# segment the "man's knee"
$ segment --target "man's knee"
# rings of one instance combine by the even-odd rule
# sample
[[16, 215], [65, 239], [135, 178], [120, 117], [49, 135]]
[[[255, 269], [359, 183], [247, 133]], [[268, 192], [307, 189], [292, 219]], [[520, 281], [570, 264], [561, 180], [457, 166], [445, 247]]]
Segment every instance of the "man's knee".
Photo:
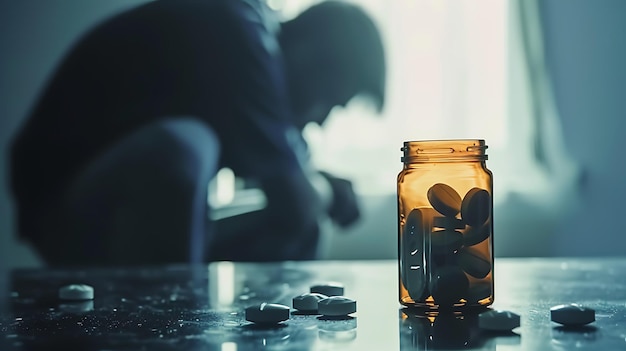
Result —
[[183, 154], [194, 158], [194, 161], [205, 166], [211, 166], [216, 167], [219, 159], [220, 148], [220, 144], [218, 136], [212, 128], [204, 122], [192, 117], [181, 117], [167, 119], [160, 122], [155, 126], [168, 136], [170, 145], [163, 145], [167, 147], [172, 147], [176, 150], [182, 151]]
[[88, 243], [103, 242], [98, 246], [107, 251], [94, 254], [106, 262], [117, 259], [121, 263], [154, 263], [160, 260], [172, 262], [184, 261], [189, 254], [189, 241], [205, 228], [207, 189], [208, 183], [217, 170], [219, 157], [219, 141], [214, 131], [201, 121], [190, 118], [171, 118], [146, 126], [122, 139], [93, 161], [76, 177], [66, 192], [63, 217], [65, 222], [66, 235], [75, 235], [76, 243], [83, 242], [92, 250], [100, 250]]
[[136, 155], [141, 160], [140, 164], [151, 164], [146, 170], [157, 168], [166, 174], [172, 172], [177, 176], [188, 176], [193, 180], [197, 177], [204, 178], [207, 173], [213, 173], [217, 172], [220, 150], [220, 143], [217, 135], [211, 127], [198, 119], [191, 117], [174, 117], [165, 119], [142, 128], [129, 138], [128, 145], [122, 145], [124, 155]]

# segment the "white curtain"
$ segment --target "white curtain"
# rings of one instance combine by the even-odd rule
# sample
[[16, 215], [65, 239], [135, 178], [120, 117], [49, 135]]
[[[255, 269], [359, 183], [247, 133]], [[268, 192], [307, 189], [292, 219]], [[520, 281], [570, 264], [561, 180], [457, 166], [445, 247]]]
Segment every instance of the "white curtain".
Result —
[[509, 148], [515, 158], [523, 162], [510, 164], [511, 173], [524, 175], [516, 178], [516, 182], [511, 186], [514, 191], [533, 195], [540, 203], [552, 205], [561, 200], [557, 193], [561, 193], [565, 196], [576, 195], [577, 181], [580, 173], [579, 168], [565, 148], [560, 120], [555, 104], [554, 93], [544, 55], [544, 43], [537, 0], [509, 0], [511, 4], [509, 52], [509, 116], [512, 128]]
[[549, 71], [545, 60], [543, 36], [537, 0], [509, 0], [508, 16], [507, 63], [507, 107], [508, 133], [507, 143], [495, 173], [496, 181], [501, 184], [500, 201], [494, 212], [496, 254], [500, 256], [551, 256], [555, 254], [554, 241], [563, 217], [580, 205], [580, 191], [579, 186], [580, 168], [565, 148], [561, 120], [555, 105], [554, 94]]

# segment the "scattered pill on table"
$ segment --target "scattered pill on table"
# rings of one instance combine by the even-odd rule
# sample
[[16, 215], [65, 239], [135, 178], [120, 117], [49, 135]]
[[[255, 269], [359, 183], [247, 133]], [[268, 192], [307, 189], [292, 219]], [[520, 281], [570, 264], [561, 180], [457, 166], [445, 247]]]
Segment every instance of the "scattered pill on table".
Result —
[[427, 197], [433, 208], [443, 215], [445, 216], [454, 217], [461, 211], [461, 203], [462, 201], [460, 196], [451, 186], [441, 183], [436, 183], [427, 191]]
[[478, 324], [480, 328], [488, 330], [497, 331], [509, 331], [520, 326], [520, 317], [519, 315], [509, 311], [499, 310], [491, 310], [486, 312], [479, 314], [478, 319]]
[[595, 310], [576, 304], [564, 304], [555, 306], [550, 309], [551, 321], [568, 326], [580, 326], [588, 324], [595, 321]]
[[356, 301], [351, 299], [344, 296], [332, 296], [325, 299], [319, 301], [318, 306], [318, 312], [325, 316], [346, 316], [352, 313], [356, 313]]
[[279, 304], [265, 303], [260, 304], [252, 306], [245, 308], [245, 320], [259, 324], [276, 324], [285, 321], [289, 319], [290, 308], [287, 306]]
[[322, 294], [328, 296], [340, 296], [344, 295], [344, 286], [339, 283], [328, 283], [326, 284], [314, 285], [310, 287], [310, 293], [317, 293]]
[[78, 300], [76, 301], [85, 300], [90, 300], [94, 299], [94, 288], [88, 285], [84, 284], [73, 284], [64, 286], [59, 289], [59, 298], [63, 300]]
[[317, 313], [318, 309], [318, 305], [319, 301], [323, 299], [328, 298], [328, 296], [323, 294], [317, 293], [304, 293], [304, 294], [297, 296], [292, 299], [293, 308], [303, 312]]

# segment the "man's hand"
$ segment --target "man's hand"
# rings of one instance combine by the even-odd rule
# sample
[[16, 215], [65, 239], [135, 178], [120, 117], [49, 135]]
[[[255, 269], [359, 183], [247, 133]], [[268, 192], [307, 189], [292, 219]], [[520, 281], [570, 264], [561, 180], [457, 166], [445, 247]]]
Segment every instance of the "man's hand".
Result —
[[347, 227], [357, 221], [360, 217], [360, 211], [358, 205], [356, 196], [351, 183], [349, 180], [344, 179], [333, 176], [326, 172], [321, 171], [320, 174], [324, 176], [332, 188], [332, 201], [328, 210], [328, 213], [332, 220], [342, 227]]

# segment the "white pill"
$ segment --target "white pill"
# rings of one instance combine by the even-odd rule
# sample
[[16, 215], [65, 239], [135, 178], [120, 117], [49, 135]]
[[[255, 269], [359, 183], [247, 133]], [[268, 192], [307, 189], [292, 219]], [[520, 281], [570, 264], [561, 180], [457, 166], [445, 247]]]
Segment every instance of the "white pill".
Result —
[[490, 195], [486, 190], [478, 188], [471, 188], [465, 196], [462, 202], [460, 211], [461, 213], [462, 220], [469, 225], [474, 226], [481, 226], [486, 222], [490, 215], [491, 199]]
[[318, 308], [318, 302], [323, 299], [328, 298], [328, 296], [323, 294], [317, 293], [306, 293], [293, 298], [292, 301], [293, 308], [305, 312], [317, 312]]
[[434, 209], [445, 216], [454, 217], [460, 212], [462, 200], [459, 194], [451, 187], [445, 184], [438, 183], [429, 188], [427, 194], [427, 198]]
[[595, 321], [595, 310], [576, 304], [565, 304], [552, 307], [550, 310], [551, 316], [551, 321], [565, 325], [574, 326], [579, 326], [588, 324]]
[[318, 306], [318, 312], [323, 315], [328, 316], [345, 316], [352, 313], [356, 312], [356, 301], [346, 297], [342, 296], [332, 296], [325, 299], [319, 301]]
[[248, 307], [245, 310], [245, 316], [246, 320], [252, 322], [260, 324], [275, 324], [289, 319], [290, 308], [287, 306], [279, 304], [264, 303]]
[[509, 331], [520, 326], [520, 316], [514, 313], [509, 311], [497, 310], [491, 310], [486, 312], [479, 314], [478, 319], [478, 323], [480, 328], [488, 330], [501, 331]]
[[326, 284], [314, 285], [310, 287], [310, 293], [317, 293], [322, 294], [328, 296], [340, 296], [344, 295], [344, 287], [341, 283], [332, 282]]
[[63, 300], [90, 300], [94, 299], [94, 290], [91, 286], [84, 284], [73, 284], [64, 286], [59, 289], [59, 298]]

